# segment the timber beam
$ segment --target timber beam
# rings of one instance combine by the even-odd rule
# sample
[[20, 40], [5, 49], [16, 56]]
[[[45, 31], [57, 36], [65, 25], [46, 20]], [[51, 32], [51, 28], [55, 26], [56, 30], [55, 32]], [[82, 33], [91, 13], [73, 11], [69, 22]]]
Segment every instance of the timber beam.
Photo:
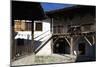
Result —
[[84, 36], [84, 39], [88, 42], [91, 47], [92, 45], [92, 44], [86, 36]]
[[90, 32], [92, 31], [88, 32], [84, 32], [72, 33], [53, 33], [53, 36], [58, 36], [56, 35], [61, 36], [88, 36], [95, 35], [95, 32]]
[[71, 48], [71, 44], [67, 38], [66, 36], [65, 39]]

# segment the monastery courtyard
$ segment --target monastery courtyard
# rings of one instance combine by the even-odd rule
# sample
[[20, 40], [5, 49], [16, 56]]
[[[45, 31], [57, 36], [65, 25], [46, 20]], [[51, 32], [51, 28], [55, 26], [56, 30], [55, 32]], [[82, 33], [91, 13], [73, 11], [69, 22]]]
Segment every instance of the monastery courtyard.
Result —
[[[25, 57], [24, 57], [21, 59], [17, 60], [13, 62], [12, 61], [12, 66], [21, 65], [27, 65], [40, 64], [47, 64], [60, 63], [66, 63], [75, 62], [76, 60], [76, 56], [65, 54], [60, 55], [58, 54], [53, 54], [49, 56], [37, 56], [33, 54], [32, 54], [30, 55], [29, 55]], [[32, 59], [33, 59], [33, 60], [32, 61]]]

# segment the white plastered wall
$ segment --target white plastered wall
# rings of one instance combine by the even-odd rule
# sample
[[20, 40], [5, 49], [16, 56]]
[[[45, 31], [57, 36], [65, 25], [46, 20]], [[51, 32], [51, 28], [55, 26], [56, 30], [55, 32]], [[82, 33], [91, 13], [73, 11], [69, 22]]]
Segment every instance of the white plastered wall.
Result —
[[[36, 25], [35, 24], [39, 22], [38, 21], [34, 21], [34, 36], [34, 40], [38, 41], [38, 40], [42, 42], [42, 44], [48, 40], [51, 36], [50, 27], [50, 19], [45, 19], [47, 20], [43, 20], [42, 23], [43, 27], [42, 25], [42, 31], [35, 31], [35, 27]], [[40, 51], [35, 54], [38, 55], [50, 55], [51, 53], [51, 41], [49, 41], [44, 47], [43, 46], [41, 50], [40, 48]], [[40, 35], [40, 36], [39, 37], [39, 35]]]

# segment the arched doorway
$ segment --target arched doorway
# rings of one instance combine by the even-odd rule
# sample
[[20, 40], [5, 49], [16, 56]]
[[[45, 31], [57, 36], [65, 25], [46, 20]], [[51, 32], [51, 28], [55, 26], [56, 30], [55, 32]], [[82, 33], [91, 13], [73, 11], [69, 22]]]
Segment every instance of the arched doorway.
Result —
[[59, 38], [53, 46], [53, 53], [62, 54], [70, 54], [70, 47], [67, 42], [64, 38]]
[[[77, 45], [76, 46], [77, 46], [78, 54], [77, 56], [76, 62], [84, 62], [84, 61], [95, 61], [95, 45], [92, 43], [92, 41], [90, 40], [91, 39], [91, 37], [88, 37], [87, 39], [85, 37], [81, 37], [78, 39], [77, 43], [76, 43]], [[88, 39], [88, 40], [87, 39]], [[91, 43], [91, 44], [90, 44]]]

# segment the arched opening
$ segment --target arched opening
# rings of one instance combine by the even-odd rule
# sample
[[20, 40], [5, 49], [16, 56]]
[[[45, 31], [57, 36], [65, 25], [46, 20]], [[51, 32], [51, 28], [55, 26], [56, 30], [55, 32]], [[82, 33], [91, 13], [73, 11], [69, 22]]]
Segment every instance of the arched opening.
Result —
[[[84, 62], [84, 61], [95, 61], [95, 45], [92, 43], [92, 41], [88, 38], [88, 41], [84, 37], [80, 37], [77, 42], [77, 48], [78, 48], [78, 55], [76, 60], [76, 62]], [[90, 41], [90, 43], [88, 41]], [[91, 43], [91, 44], [90, 44]]]
[[70, 47], [64, 38], [59, 38], [53, 46], [53, 53], [62, 54], [70, 54]]

